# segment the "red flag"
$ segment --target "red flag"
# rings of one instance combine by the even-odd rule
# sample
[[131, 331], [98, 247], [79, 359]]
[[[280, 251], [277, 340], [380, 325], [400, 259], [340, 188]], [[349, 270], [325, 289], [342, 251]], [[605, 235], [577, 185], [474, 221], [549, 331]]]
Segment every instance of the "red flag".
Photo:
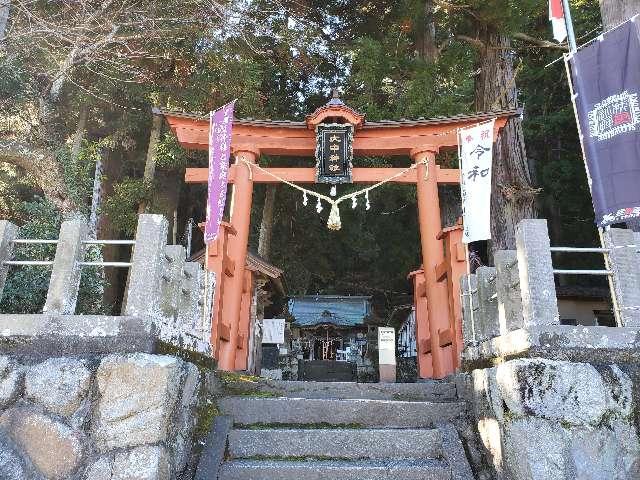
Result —
[[549, 0], [549, 15], [553, 30], [554, 37], [559, 43], [565, 40], [567, 36], [566, 24], [565, 23], [564, 12], [562, 0]]

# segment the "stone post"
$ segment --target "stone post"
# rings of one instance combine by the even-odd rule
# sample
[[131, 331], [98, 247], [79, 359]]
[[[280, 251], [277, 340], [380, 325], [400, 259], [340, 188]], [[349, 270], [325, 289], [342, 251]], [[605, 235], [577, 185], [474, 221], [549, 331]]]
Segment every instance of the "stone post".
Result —
[[133, 251], [127, 292], [126, 305], [123, 310], [125, 315], [143, 315], [156, 316], [160, 315], [160, 283], [166, 262], [164, 257], [168, 228], [167, 220], [160, 215], [141, 214], [139, 218], [136, 234], [136, 241]]
[[181, 287], [179, 291], [178, 302], [178, 321], [183, 329], [192, 331], [198, 335], [198, 328], [201, 315], [201, 287], [200, 283], [202, 279], [201, 273], [202, 273], [201, 265], [196, 262], [186, 262], [181, 275]]
[[84, 242], [88, 236], [88, 226], [85, 221], [77, 219], [63, 222], [60, 231], [59, 238], [54, 259], [46, 301], [43, 311], [49, 313], [68, 315], [74, 315], [79, 291], [82, 267], [79, 263], [83, 261], [86, 248]]
[[497, 272], [496, 285], [498, 305], [498, 313], [500, 333], [502, 335], [514, 330], [519, 329], [523, 327], [522, 301], [520, 289], [520, 280], [518, 266], [517, 254], [515, 250], [502, 250], [494, 253], [494, 262]]
[[609, 261], [609, 268], [612, 272], [612, 278], [620, 321], [624, 327], [640, 327], [640, 264], [636, 237], [632, 230], [612, 228], [604, 232], [603, 236], [604, 246], [610, 250], [608, 255]]
[[477, 341], [483, 341], [488, 340], [497, 336], [500, 334], [498, 319], [498, 306], [496, 290], [496, 268], [483, 266], [476, 270], [477, 287], [478, 293], [478, 305], [476, 325]]
[[518, 223], [516, 230], [516, 244], [523, 316], [523, 328], [539, 325], [554, 325], [559, 324], [559, 316], [547, 224], [545, 219], [525, 219]]
[[465, 347], [469, 346], [473, 346], [477, 344], [476, 323], [476, 318], [478, 314], [477, 279], [475, 274], [465, 275], [460, 277], [460, 285], [462, 300], [462, 322], [463, 342]]
[[14, 243], [13, 242], [17, 236], [18, 232], [18, 227], [10, 222], [1, 219], [0, 224], [0, 300], [2, 297], [2, 293], [10, 266], [3, 263], [12, 259]]
[[173, 319], [177, 318], [179, 301], [181, 294], [182, 274], [185, 263], [185, 248], [179, 245], [167, 245], [164, 250], [165, 258], [165, 269], [161, 275], [160, 288], [161, 302], [160, 300], [161, 311], [164, 317]]

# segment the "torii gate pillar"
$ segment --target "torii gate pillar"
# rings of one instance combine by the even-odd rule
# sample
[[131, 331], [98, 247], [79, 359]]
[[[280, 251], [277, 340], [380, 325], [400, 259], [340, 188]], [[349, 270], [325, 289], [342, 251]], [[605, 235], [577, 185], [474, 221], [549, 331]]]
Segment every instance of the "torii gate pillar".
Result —
[[218, 367], [223, 370], [235, 371], [239, 336], [239, 328], [242, 300], [244, 289], [244, 268], [246, 261], [249, 235], [253, 188], [253, 182], [250, 167], [243, 162], [256, 163], [260, 156], [259, 150], [247, 150], [234, 151], [238, 167], [232, 193], [231, 206], [231, 224], [235, 227], [237, 234], [232, 238], [229, 250], [230, 255], [235, 265], [235, 274], [229, 280], [229, 285], [224, 288], [224, 295], [222, 317], [223, 322], [229, 326], [229, 340], [220, 342], [220, 353], [218, 357]]
[[429, 336], [432, 370], [427, 361], [422, 342], [417, 343], [418, 374], [422, 379], [432, 375], [436, 378], [442, 378], [449, 372], [454, 371], [452, 359], [445, 355], [440, 346], [439, 335], [441, 330], [448, 329], [450, 315], [447, 286], [446, 282], [439, 282], [437, 276], [437, 268], [445, 259], [443, 240], [438, 238], [438, 233], [442, 230], [435, 157], [439, 149], [434, 146], [426, 146], [411, 151], [411, 159], [417, 163], [417, 198], [422, 260], [424, 272], [427, 306], [427, 318], [416, 315], [416, 322], [428, 321]]

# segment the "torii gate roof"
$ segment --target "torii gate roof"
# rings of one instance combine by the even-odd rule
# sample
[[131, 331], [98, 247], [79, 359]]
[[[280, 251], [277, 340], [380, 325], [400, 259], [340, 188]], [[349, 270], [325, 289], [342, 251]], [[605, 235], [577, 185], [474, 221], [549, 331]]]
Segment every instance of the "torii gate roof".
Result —
[[[272, 120], [268, 119], [260, 120], [249, 118], [234, 120], [232, 143], [232, 151], [245, 150], [256, 151], [269, 155], [314, 157], [316, 148], [315, 125], [323, 121], [339, 118], [344, 122], [352, 123], [356, 129], [353, 142], [354, 156], [383, 156], [408, 155], [414, 150], [429, 147], [437, 150], [457, 147], [457, 129], [495, 118], [494, 139], [509, 118], [520, 114], [520, 110], [515, 109], [426, 119], [409, 120], [403, 119], [397, 121], [387, 120], [372, 122], [365, 121], [364, 117], [340, 102], [329, 102], [302, 121]], [[154, 109], [154, 113], [162, 115], [166, 118], [170, 127], [184, 148], [196, 150], [208, 150], [209, 115]]]

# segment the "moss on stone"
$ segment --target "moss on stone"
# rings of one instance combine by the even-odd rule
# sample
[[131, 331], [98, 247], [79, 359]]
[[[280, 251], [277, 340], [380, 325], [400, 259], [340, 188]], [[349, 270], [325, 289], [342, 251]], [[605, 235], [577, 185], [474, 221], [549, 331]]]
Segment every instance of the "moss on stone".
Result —
[[196, 414], [197, 419], [194, 431], [194, 435], [196, 439], [200, 439], [206, 437], [210, 430], [216, 417], [220, 415], [219, 409], [216, 403], [210, 399], [205, 399], [199, 403]]
[[187, 362], [194, 364], [201, 370], [212, 371], [216, 369], [217, 365], [215, 359], [211, 356], [188, 350], [165, 342], [159, 341], [157, 348], [157, 353], [163, 355], [169, 355], [177, 357]]

